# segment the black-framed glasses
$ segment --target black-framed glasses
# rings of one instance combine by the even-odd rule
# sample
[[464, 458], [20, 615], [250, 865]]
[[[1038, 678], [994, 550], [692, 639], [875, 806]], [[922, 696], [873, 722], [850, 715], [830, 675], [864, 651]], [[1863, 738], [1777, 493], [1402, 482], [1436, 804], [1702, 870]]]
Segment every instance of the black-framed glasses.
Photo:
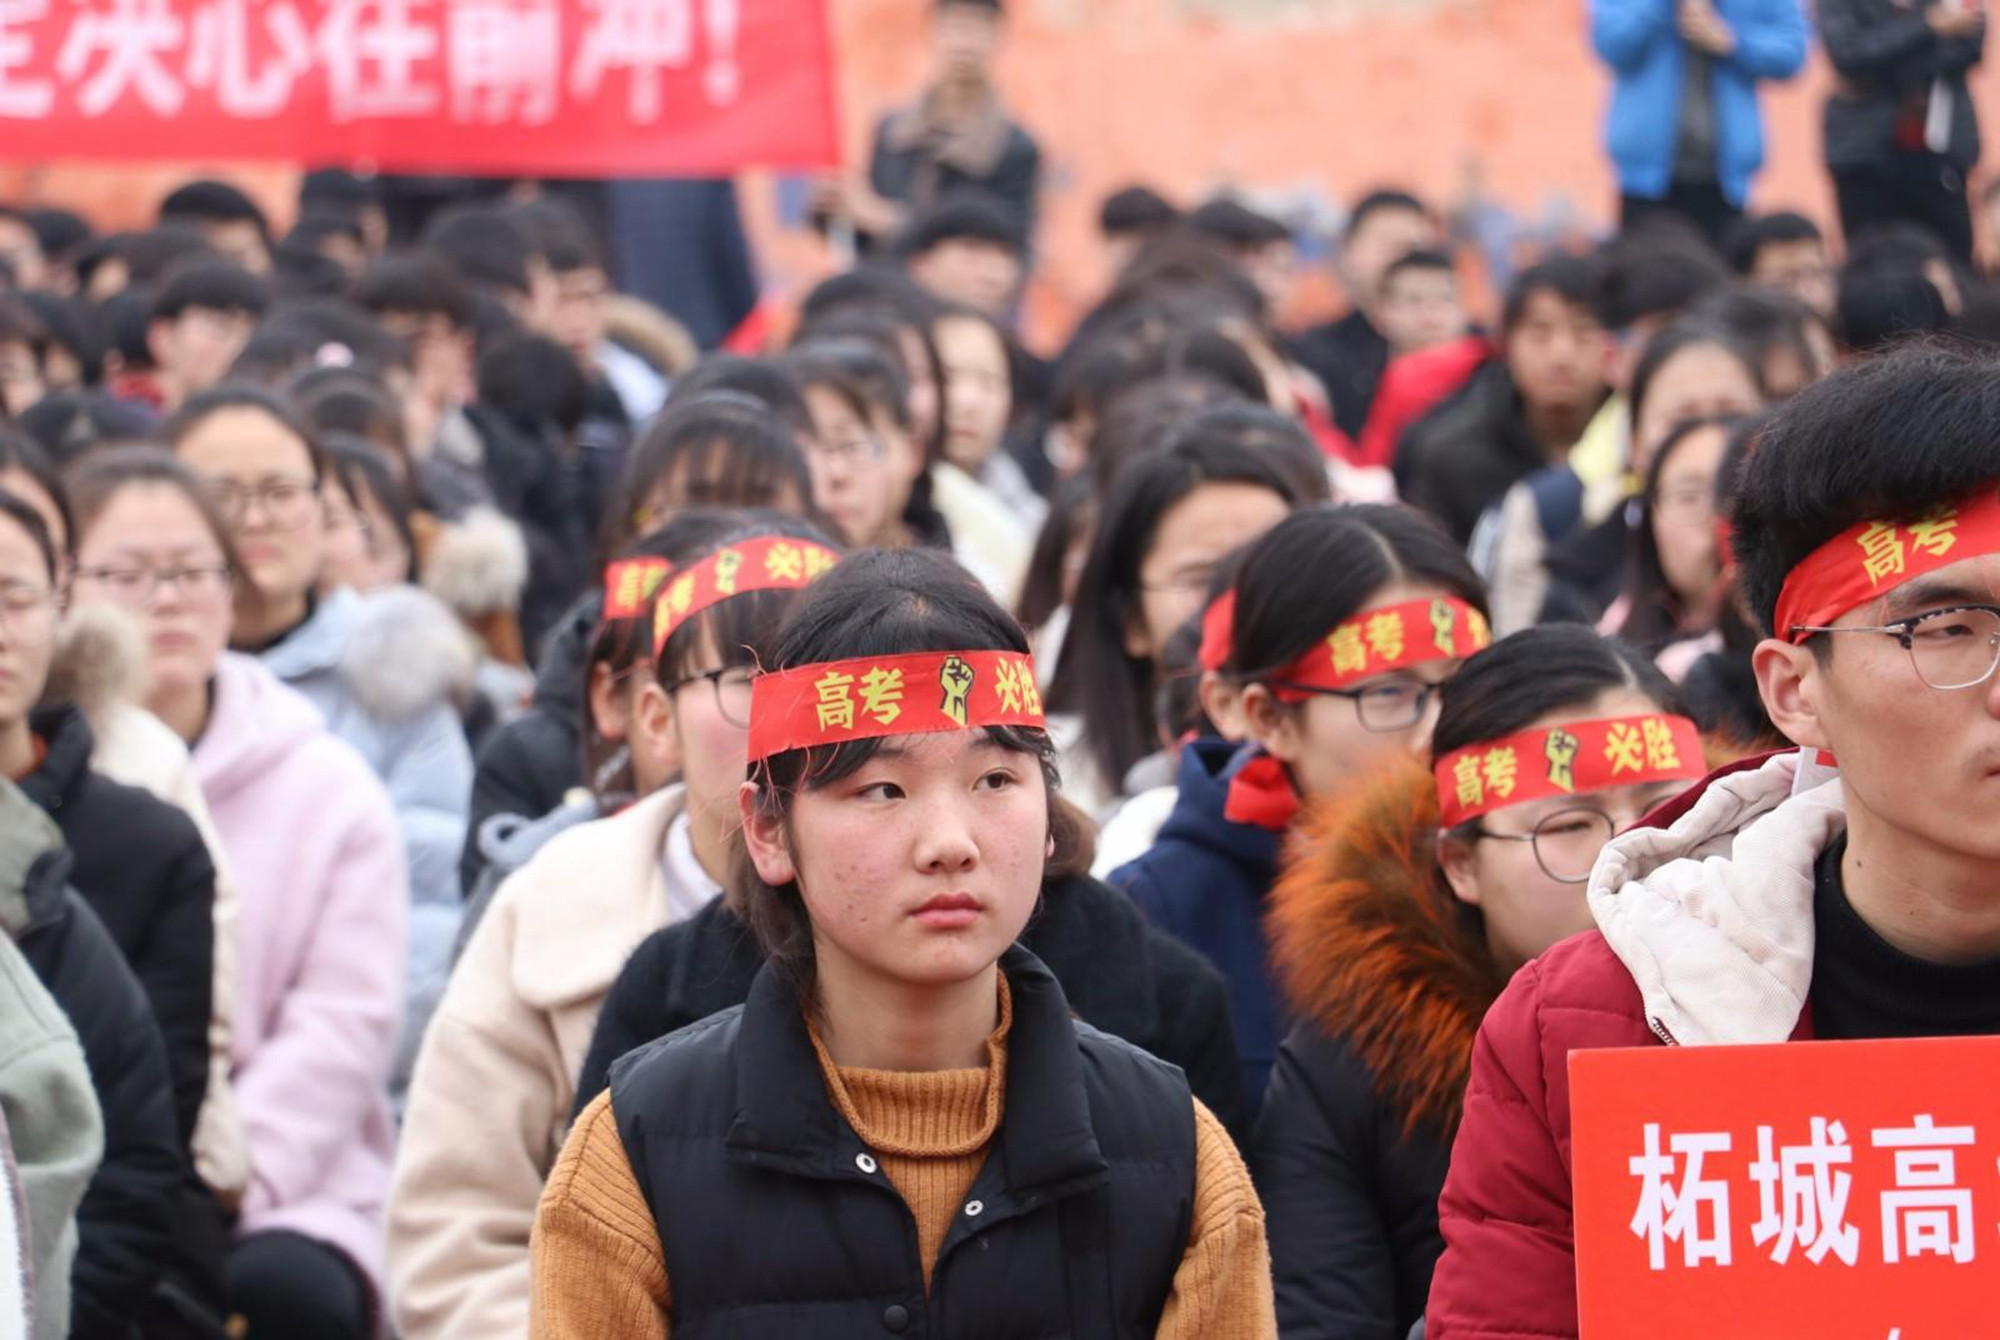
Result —
[[702, 682], [708, 683], [712, 692], [717, 713], [733, 727], [748, 729], [755, 669], [745, 666], [731, 666], [708, 671], [683, 678], [662, 686], [664, 692], [671, 698], [683, 689]]
[[313, 482], [288, 479], [269, 479], [247, 486], [232, 480], [212, 480], [208, 485], [209, 493], [230, 527], [243, 526], [253, 501], [273, 526], [284, 531], [299, 530], [308, 525], [318, 510], [321, 502], [317, 486]]
[[1909, 656], [1919, 678], [1931, 689], [1946, 691], [1975, 687], [1987, 682], [2000, 664], [2000, 606], [1971, 604], [1943, 608], [1884, 625], [1864, 627], [1793, 626], [1788, 633], [1865, 633], [1890, 636], [1897, 639]]
[[1358, 689], [1329, 688], [1285, 682], [1273, 683], [1272, 688], [1298, 699], [1307, 696], [1325, 696], [1343, 698], [1353, 702], [1361, 727], [1372, 732], [1387, 733], [1408, 729], [1420, 723], [1441, 686], [1414, 680], [1399, 679]]
[[1567, 884], [1585, 884], [1598, 856], [1617, 831], [1616, 821], [1603, 810], [1588, 806], [1575, 806], [1551, 813], [1539, 821], [1531, 832], [1524, 834], [1495, 833], [1482, 825], [1472, 829], [1475, 838], [1530, 843], [1539, 866], [1550, 879]]
[[228, 592], [233, 575], [225, 563], [159, 568], [144, 566], [104, 566], [77, 569], [76, 577], [98, 584], [119, 603], [135, 607], [151, 606], [162, 587], [173, 587], [186, 600], [200, 603]]

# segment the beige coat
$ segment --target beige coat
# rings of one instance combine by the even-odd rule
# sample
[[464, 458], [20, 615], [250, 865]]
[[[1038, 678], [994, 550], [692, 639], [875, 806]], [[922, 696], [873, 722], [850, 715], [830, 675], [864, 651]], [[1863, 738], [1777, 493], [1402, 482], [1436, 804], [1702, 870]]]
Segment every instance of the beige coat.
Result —
[[389, 1283], [393, 1318], [404, 1340], [526, 1336], [529, 1322], [530, 1236], [542, 1187], [567, 1134], [577, 1079], [603, 999], [632, 951], [645, 936], [698, 910], [710, 891], [670, 889], [661, 861], [668, 831], [685, 806], [682, 788], [672, 786], [615, 816], [566, 830], [504, 883], [464, 948], [417, 1055], [388, 1205]]

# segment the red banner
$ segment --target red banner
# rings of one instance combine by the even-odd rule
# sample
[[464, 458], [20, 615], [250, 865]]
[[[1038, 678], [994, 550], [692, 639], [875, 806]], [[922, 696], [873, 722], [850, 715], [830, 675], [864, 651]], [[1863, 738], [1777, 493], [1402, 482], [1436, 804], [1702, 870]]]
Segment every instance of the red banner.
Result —
[[1689, 1340], [1754, 1335], [1763, 1340], [1953, 1340], [1996, 1333], [1994, 1299], [2000, 1296], [2000, 1100], [2000, 1036], [1960, 1039], [1590, 1051], [1571, 1053], [1575, 1219], [1581, 1340]]
[[744, 166], [820, 167], [836, 160], [836, 133], [825, 0], [0, 0], [0, 144], [9, 158], [262, 159], [408, 170], [556, 176], [726, 174]]

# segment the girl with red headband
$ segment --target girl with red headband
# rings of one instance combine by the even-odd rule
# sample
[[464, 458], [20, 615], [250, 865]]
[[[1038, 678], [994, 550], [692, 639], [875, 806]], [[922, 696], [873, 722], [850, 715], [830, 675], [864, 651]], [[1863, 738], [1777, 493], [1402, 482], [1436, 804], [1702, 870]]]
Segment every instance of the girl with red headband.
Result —
[[1287, 1338], [1402, 1338], [1422, 1316], [1433, 1266], [1443, 1247], [1436, 1212], [1479, 1019], [1520, 964], [1592, 924], [1583, 884], [1605, 841], [1704, 770], [1699, 739], [1676, 710], [1673, 688], [1641, 651], [1574, 624], [1523, 631], [1475, 657], [1444, 688], [1426, 767], [1412, 762], [1314, 813], [1319, 840], [1273, 889], [1269, 929], [1274, 963], [1296, 1024], [1279, 1050], [1252, 1153], [1268, 1203], [1279, 1314]]
[[744, 851], [732, 888], [769, 956], [744, 1003], [629, 1054], [612, 1067], [609, 1090], [584, 1109], [552, 1177], [537, 1220], [534, 1334], [543, 1337], [985, 1335], [1275, 1338], [1261, 1210], [1233, 1144], [1173, 1067], [1076, 1021], [1052, 974], [1016, 942], [1040, 901], [1045, 870], [1084, 837], [1059, 800], [1034, 668], [1021, 629], [964, 573], [937, 555], [878, 553], [853, 558], [819, 584], [789, 620], [751, 696], [750, 778], [741, 789]]
[[1427, 748], [1439, 686], [1489, 641], [1483, 589], [1460, 550], [1435, 522], [1411, 510], [1378, 506], [1353, 506], [1297, 512], [1247, 548], [1240, 559], [1232, 603], [1210, 620], [1209, 655], [1223, 676], [1242, 687], [1240, 708], [1251, 742], [1197, 741], [1182, 751], [1178, 801], [1151, 851], [1111, 875], [1156, 923], [1212, 959], [1228, 981], [1247, 1104], [1258, 1105], [1284, 1028], [1284, 1011], [1269, 970], [1262, 921], [1284, 839], [1303, 802], [1343, 789]]

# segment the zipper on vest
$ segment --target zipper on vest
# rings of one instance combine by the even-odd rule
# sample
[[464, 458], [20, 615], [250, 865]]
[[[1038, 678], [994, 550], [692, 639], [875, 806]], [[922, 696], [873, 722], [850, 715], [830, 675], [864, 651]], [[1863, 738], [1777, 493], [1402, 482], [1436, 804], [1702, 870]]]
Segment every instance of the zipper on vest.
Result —
[[1651, 1030], [1666, 1046], [1679, 1046], [1678, 1041], [1658, 1018], [1648, 1016], [1648, 1023]]

